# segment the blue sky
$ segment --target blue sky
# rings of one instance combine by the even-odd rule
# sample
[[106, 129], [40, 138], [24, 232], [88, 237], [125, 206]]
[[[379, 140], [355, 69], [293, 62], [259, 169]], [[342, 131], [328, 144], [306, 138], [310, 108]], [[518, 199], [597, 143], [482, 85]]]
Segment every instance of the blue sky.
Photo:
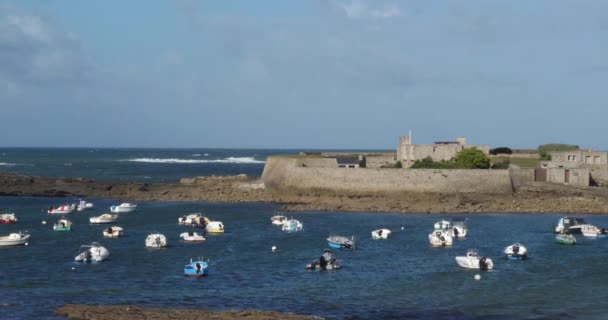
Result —
[[117, 1], [14, 0], [0, 2], [0, 146], [188, 147], [347, 148], [393, 149], [399, 137], [412, 129], [415, 143], [428, 143], [464, 135], [473, 143], [531, 148], [546, 142], [572, 143], [604, 150], [608, 149], [608, 140], [604, 136], [608, 96], [608, 1], [513, 1], [281, 0], [163, 1], [159, 0]]

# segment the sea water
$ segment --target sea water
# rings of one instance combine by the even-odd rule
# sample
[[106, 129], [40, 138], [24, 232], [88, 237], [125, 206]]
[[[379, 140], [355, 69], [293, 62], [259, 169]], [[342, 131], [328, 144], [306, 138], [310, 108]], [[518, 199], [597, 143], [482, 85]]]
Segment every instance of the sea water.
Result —
[[[113, 200], [93, 199], [97, 209], [68, 215], [74, 223], [72, 232], [53, 232], [52, 225], [59, 217], [45, 215], [43, 208], [78, 199], [36, 198], [0, 198], [0, 207], [16, 212], [20, 221], [14, 225], [0, 225], [0, 235], [26, 229], [32, 236], [27, 247], [0, 248], [0, 319], [58, 319], [52, 313], [55, 308], [68, 303], [101, 304], [134, 304], [153, 307], [198, 308], [215, 310], [244, 309], [276, 310], [341, 319], [375, 318], [438, 319], [605, 319], [608, 312], [608, 275], [606, 271], [608, 239], [591, 240], [578, 236], [577, 246], [555, 244], [552, 229], [560, 214], [468, 214], [469, 236], [447, 248], [430, 248], [427, 237], [435, 222], [451, 216], [436, 214], [345, 213], [304, 212], [289, 214], [303, 222], [304, 232], [287, 234], [269, 222], [277, 207], [270, 204], [184, 203], [165, 202], [139, 203], [138, 212], [121, 214], [116, 224], [124, 228], [127, 236], [117, 239], [104, 239], [101, 232], [107, 225], [89, 225], [88, 217], [107, 211]], [[200, 211], [210, 218], [224, 221], [227, 233], [207, 236], [207, 241], [195, 244], [181, 242], [178, 235], [193, 228], [177, 225], [177, 218], [187, 213]], [[306, 271], [304, 266], [320, 255], [330, 233], [356, 237], [355, 251], [334, 251], [344, 268], [333, 272]], [[495, 270], [483, 272], [458, 268], [454, 258], [465, 253], [470, 248], [476, 248], [480, 254], [494, 259]], [[110, 260], [94, 264], [78, 264], [73, 261], [80, 245], [89, 244], [96, 241], [110, 249]], [[190, 258], [204, 256], [210, 258], [209, 277], [198, 279], [183, 277], [183, 268]], [[513, 242], [521, 242], [529, 248], [530, 258], [526, 261], [508, 261], [501, 251]], [[144, 248], [145, 237], [152, 232], [162, 232], [168, 237], [169, 247], [158, 250]], [[393, 230], [389, 240], [371, 240], [370, 231], [381, 227]], [[598, 226], [608, 226], [608, 216], [588, 216], [586, 220]], [[481, 274], [482, 280], [474, 280], [475, 274]]]

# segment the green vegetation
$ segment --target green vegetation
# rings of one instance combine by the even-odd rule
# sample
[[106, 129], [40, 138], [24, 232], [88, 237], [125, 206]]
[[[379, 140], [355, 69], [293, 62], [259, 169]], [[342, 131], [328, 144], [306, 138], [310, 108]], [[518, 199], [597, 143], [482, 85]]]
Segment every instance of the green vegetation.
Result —
[[505, 162], [507, 163], [506, 169], [508, 168], [508, 164], [512, 164], [520, 167], [521, 168], [537, 168], [541, 160], [538, 158], [513, 157], [493, 157], [492, 160], [492, 169], [501, 169]]
[[458, 169], [458, 168], [457, 164], [453, 161], [441, 161], [435, 162], [430, 156], [420, 160], [416, 160], [412, 165], [410, 168], [415, 169]]
[[393, 164], [389, 164], [383, 165], [379, 168], [386, 168], [391, 169], [396, 168], [398, 169], [403, 168], [401, 161], [398, 161]]
[[511, 149], [507, 147], [498, 147], [496, 148], [492, 149], [488, 152], [492, 155], [503, 154], [511, 154], [513, 153], [512, 149]]
[[427, 157], [421, 160], [416, 160], [411, 167], [414, 169], [485, 169], [490, 168], [490, 159], [480, 150], [473, 148], [460, 150], [452, 160], [448, 161], [441, 161], [435, 162], [431, 157]]
[[469, 169], [485, 169], [490, 168], [490, 161], [489, 157], [484, 154], [481, 150], [474, 148], [470, 148], [459, 151], [456, 155], [453, 160], [460, 168]]

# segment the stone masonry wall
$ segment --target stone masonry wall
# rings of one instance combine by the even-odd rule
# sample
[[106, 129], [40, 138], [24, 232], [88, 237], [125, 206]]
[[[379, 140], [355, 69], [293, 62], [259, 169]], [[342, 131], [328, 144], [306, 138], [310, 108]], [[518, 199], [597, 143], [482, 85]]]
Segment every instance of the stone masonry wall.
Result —
[[425, 169], [349, 169], [322, 167], [302, 167], [296, 159], [277, 157], [268, 157], [262, 178], [267, 188], [283, 189], [324, 190], [355, 192], [393, 192], [397, 191], [418, 192], [453, 193], [510, 193], [514, 190], [508, 170], [447, 170]]

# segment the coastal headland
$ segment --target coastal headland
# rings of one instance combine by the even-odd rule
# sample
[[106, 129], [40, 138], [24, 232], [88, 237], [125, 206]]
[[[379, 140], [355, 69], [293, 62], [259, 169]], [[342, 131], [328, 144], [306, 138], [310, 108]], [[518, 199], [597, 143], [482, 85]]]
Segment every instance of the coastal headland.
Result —
[[[597, 187], [579, 187], [545, 182], [540, 183], [528, 178], [534, 171], [486, 170], [464, 170], [402, 169], [360, 169], [356, 172], [351, 169], [314, 167], [313, 163], [327, 163], [327, 160], [300, 161], [287, 157], [269, 157], [262, 178], [239, 175], [184, 178], [174, 183], [109, 182], [80, 178], [56, 178], [28, 176], [9, 173], [0, 173], [0, 196], [84, 197], [93, 198], [113, 198], [125, 201], [198, 201], [221, 202], [256, 202], [275, 203], [281, 205], [281, 210], [290, 211], [398, 212], [405, 213], [478, 213], [482, 212], [509, 213], [608, 213], [608, 189]], [[387, 177], [380, 181], [374, 181], [373, 177]]]

